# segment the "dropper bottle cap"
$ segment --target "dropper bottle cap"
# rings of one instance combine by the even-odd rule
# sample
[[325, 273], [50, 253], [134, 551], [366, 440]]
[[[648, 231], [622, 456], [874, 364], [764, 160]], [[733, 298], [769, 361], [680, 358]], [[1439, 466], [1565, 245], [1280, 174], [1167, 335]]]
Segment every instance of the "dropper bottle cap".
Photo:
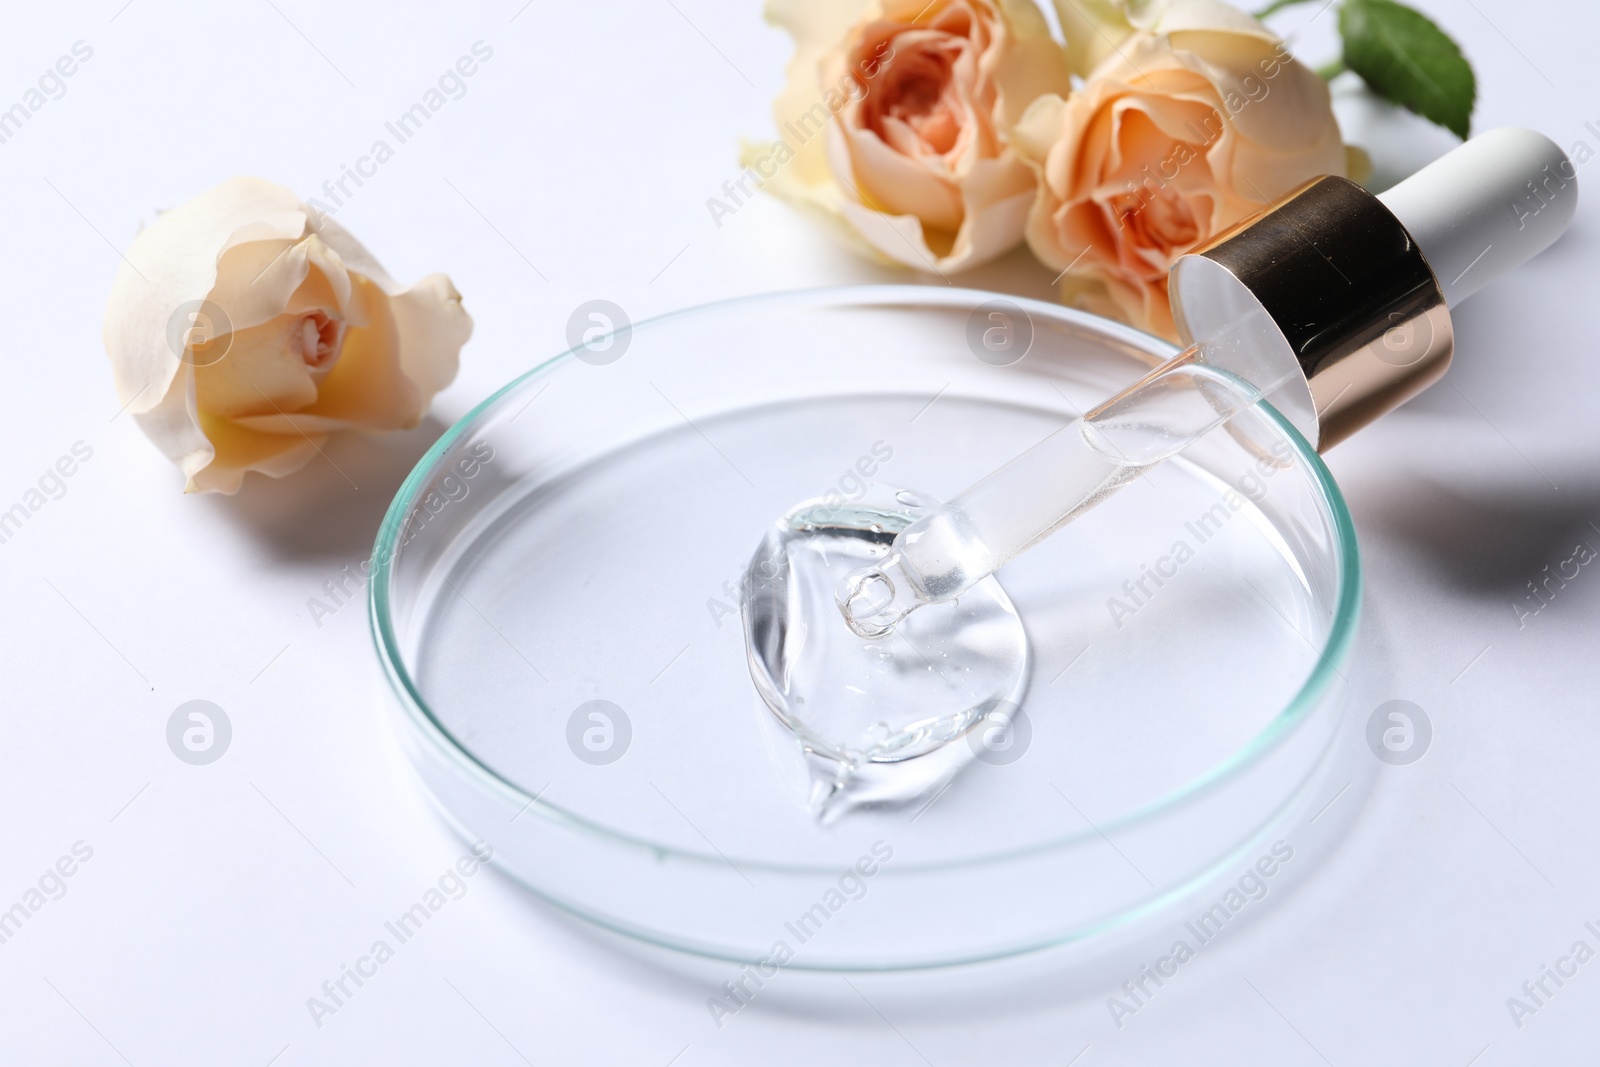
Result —
[[1381, 195], [1374, 195], [1346, 178], [1318, 177], [1177, 261], [1170, 275], [1169, 290], [1178, 331], [1186, 343], [1209, 342], [1205, 360], [1262, 387], [1268, 400], [1322, 451], [1434, 384], [1447, 369], [1454, 345], [1449, 311], [1484, 285], [1552, 245], [1573, 218], [1577, 197], [1576, 169], [1559, 147], [1537, 131], [1507, 127], [1479, 134]]

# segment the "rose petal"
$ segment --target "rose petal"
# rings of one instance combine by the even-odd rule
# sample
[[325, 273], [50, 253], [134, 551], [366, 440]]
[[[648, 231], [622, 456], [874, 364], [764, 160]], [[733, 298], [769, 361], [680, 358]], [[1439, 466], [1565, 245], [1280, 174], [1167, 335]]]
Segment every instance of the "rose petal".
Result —
[[941, 177], [918, 161], [893, 150], [873, 133], [834, 126], [830, 130], [830, 140], [843, 148], [847, 156], [835, 163], [835, 172], [846, 175], [847, 198], [877, 211], [892, 215], [914, 215], [934, 229], [956, 230], [962, 221], [962, 196], [955, 183]]
[[245, 473], [254, 470], [276, 478], [299, 471], [315, 456], [326, 441], [326, 436], [258, 432], [236, 422], [202, 415], [200, 421], [215, 453], [200, 468], [185, 472], [190, 476], [185, 491], [235, 493], [241, 487]]
[[771, 24], [787, 30], [795, 42], [795, 52], [786, 68], [786, 85], [774, 102], [773, 113], [779, 132], [794, 152], [794, 158], [781, 167], [766, 187], [778, 196], [830, 210], [837, 206], [839, 194], [828, 166], [824, 137], [813, 135], [803, 140], [790, 133], [791, 128], [799, 129], [803, 118], [821, 99], [822, 69], [825, 59], [869, 8], [869, 0], [767, 0], [764, 18]]
[[305, 228], [305, 214], [293, 193], [283, 187], [254, 178], [234, 178], [169, 211], [134, 239], [114, 282], [107, 306], [105, 341], [112, 363], [118, 398], [137, 416], [166, 401], [182, 361], [168, 343], [170, 317], [187, 302], [205, 299], [216, 280], [218, 256], [236, 232], [248, 226], [253, 234], [298, 240]]
[[350, 330], [345, 337], [343, 354], [323, 381], [314, 402], [301, 409], [305, 414], [333, 420], [340, 424], [378, 430], [398, 429], [414, 425], [427, 405], [417, 384], [407, 377], [402, 367], [400, 355], [402, 342], [391, 310], [389, 297], [373, 282], [357, 277], [356, 284], [369, 325]]
[[1055, 143], [1062, 124], [1065, 101], [1060, 95], [1050, 93], [1041, 95], [1030, 104], [1017, 124], [1011, 132], [1010, 141], [1015, 150], [1025, 159], [1037, 164], [1043, 163]]
[[1042, 13], [1032, 0], [1000, 0], [1000, 8], [1009, 24], [1010, 38], [1005, 49], [992, 49], [985, 52], [982, 63], [984, 76], [993, 78], [997, 89], [998, 105], [996, 119], [1003, 132], [1017, 123], [1033, 101], [1046, 94], [1066, 95], [1071, 89], [1068, 67]]
[[414, 285], [391, 295], [389, 307], [400, 342], [400, 368], [420, 392], [419, 418], [436, 393], [450, 384], [457, 374], [460, 350], [471, 336], [474, 324], [451, 280], [444, 274], [435, 273], [424, 277]]
[[299, 410], [317, 399], [319, 389], [307, 365], [294, 348], [290, 334], [301, 332], [300, 318], [280, 315], [262, 324], [232, 334], [226, 354], [217, 361], [194, 369], [197, 409], [226, 419]]
[[200, 428], [195, 401], [194, 367], [181, 363], [179, 371], [168, 384], [167, 390], [147, 410], [134, 412], [133, 416], [143, 433], [192, 480], [192, 475], [212, 460], [215, 450]]
[[[1191, 31], [1225, 34], [1229, 36], [1252, 38], [1273, 45], [1280, 39], [1261, 22], [1246, 12], [1220, 0], [1162, 0], [1161, 4], [1151, 4], [1134, 18], [1135, 26], [1148, 32], [1175, 35]], [[1186, 47], [1175, 41], [1175, 47]]]
[[971, 174], [958, 191], [961, 197], [960, 226], [953, 232], [931, 227], [915, 213], [894, 214], [846, 199], [840, 204], [842, 214], [868, 242], [888, 258], [923, 271], [952, 273], [1001, 255], [1020, 242], [1035, 195], [1035, 181], [1030, 169], [1020, 160], [1011, 156], [1004, 160], [979, 160], [973, 165]]
[[1118, 45], [1133, 29], [1123, 5], [1114, 0], [1053, 0], [1066, 43], [1064, 51], [1065, 61], [1070, 73], [1085, 78], [1109, 56], [1114, 54]]

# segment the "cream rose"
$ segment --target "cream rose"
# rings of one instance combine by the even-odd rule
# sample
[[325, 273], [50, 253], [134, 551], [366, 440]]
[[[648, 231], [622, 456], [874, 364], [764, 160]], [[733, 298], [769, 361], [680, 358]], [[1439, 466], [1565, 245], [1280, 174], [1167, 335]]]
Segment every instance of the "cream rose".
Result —
[[436, 273], [407, 288], [395, 283], [365, 248], [329, 217], [320, 216], [283, 187], [254, 178], [235, 178], [160, 216], [137, 236], [112, 287], [103, 330], [119, 398], [150, 439], [184, 472], [188, 491], [237, 492], [247, 470], [280, 477], [299, 469], [317, 454], [330, 433], [344, 429], [391, 430], [416, 425], [434, 395], [456, 375], [459, 352], [473, 325], [448, 277]]
[[1214, 0], [1188, 0], [1134, 5], [1133, 16], [1113, 5], [1062, 0], [1062, 19], [1079, 63], [1104, 55], [1079, 91], [1066, 100], [1048, 95], [1032, 103], [1012, 139], [1038, 170], [1041, 190], [1027, 223], [1027, 240], [1040, 260], [1060, 273], [1061, 300], [1171, 338], [1175, 333], [1166, 290], [1168, 270], [1177, 257], [1313, 176], [1347, 173], [1347, 157], [1323, 79], [1291, 57], [1285, 44], [1249, 15]]
[[1071, 84], [1062, 54], [1032, 0], [769, 0], [766, 17], [789, 31], [797, 43], [787, 86], [774, 105], [782, 143], [746, 152], [745, 159], [772, 192], [794, 203], [822, 211], [880, 256], [920, 269], [947, 273], [974, 266], [1007, 251], [1020, 241], [1036, 185], [1033, 173], [1008, 146], [1007, 133], [1032, 100], [1044, 93], [1067, 93]]

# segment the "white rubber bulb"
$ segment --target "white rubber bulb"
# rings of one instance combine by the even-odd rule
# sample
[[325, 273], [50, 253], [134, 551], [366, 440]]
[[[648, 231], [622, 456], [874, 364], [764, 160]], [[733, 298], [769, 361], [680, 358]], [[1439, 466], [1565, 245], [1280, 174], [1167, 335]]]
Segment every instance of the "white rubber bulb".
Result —
[[1577, 201], [1576, 168], [1557, 144], [1534, 130], [1503, 126], [1477, 135], [1378, 196], [1408, 230], [1435, 273], [1450, 308], [1553, 244], [1573, 218]]

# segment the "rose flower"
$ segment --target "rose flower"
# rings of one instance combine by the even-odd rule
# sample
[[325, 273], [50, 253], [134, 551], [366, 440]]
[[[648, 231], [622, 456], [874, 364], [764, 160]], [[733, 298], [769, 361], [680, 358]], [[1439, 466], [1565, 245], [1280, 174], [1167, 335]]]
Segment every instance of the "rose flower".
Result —
[[774, 105], [782, 143], [746, 152], [745, 161], [770, 190], [794, 204], [819, 209], [878, 255], [923, 270], [950, 272], [977, 265], [1011, 249], [1021, 238], [1035, 186], [1034, 174], [1008, 146], [1007, 133], [1031, 101], [1044, 92], [1066, 93], [1071, 86], [1064, 59], [1033, 0], [853, 0], [829, 5], [810, 0], [769, 0], [767, 18], [789, 31], [797, 43], [787, 86]]
[[253, 178], [235, 178], [162, 215], [136, 237], [113, 284], [103, 329], [119, 399], [151, 440], [185, 473], [188, 491], [237, 492], [247, 470], [279, 477], [298, 470], [317, 454], [330, 433], [343, 429], [390, 430], [415, 426], [435, 393], [455, 378], [459, 351], [473, 327], [450, 280], [438, 273], [408, 288], [396, 284], [363, 246], [331, 219], [320, 217], [285, 188]]
[[1176, 335], [1167, 297], [1167, 272], [1176, 258], [1315, 175], [1347, 173], [1347, 158], [1323, 79], [1291, 57], [1285, 44], [1253, 18], [1216, 0], [1184, 0], [1142, 5], [1138, 23], [1126, 22], [1119, 41], [1113, 19], [1119, 10], [1102, 3], [1081, 9], [1074, 0], [1062, 0], [1062, 20], [1070, 41], [1076, 33], [1081, 47], [1068, 53], [1103, 58], [1072, 97], [1045, 96], [1034, 102], [1014, 133], [1013, 142], [1038, 171], [1041, 190], [1026, 227], [1029, 246], [1059, 276], [1062, 301], [1171, 338]]

